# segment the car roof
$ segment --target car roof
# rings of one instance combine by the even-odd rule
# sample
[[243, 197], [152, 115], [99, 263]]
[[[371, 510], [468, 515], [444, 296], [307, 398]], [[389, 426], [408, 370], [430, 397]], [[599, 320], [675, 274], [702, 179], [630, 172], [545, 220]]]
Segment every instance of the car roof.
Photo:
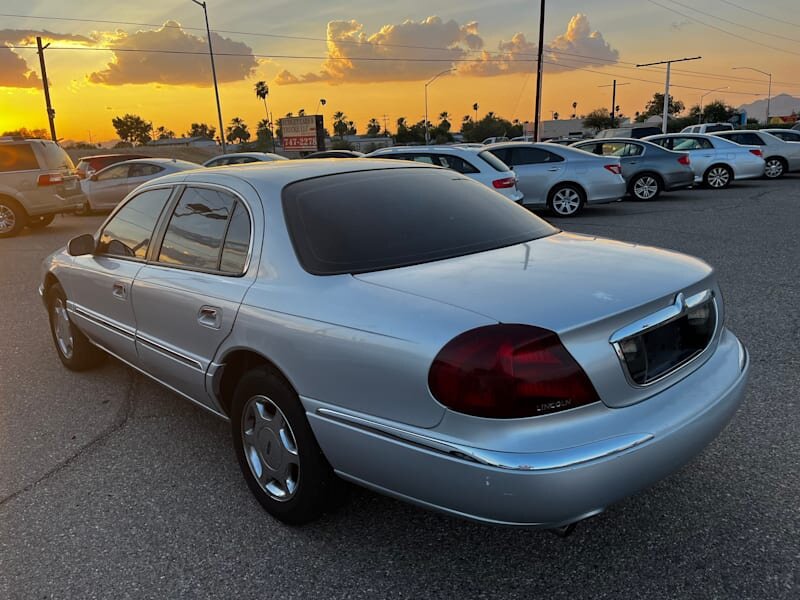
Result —
[[233, 157], [247, 157], [262, 158], [270, 155], [270, 153], [260, 152], [238, 152], [236, 153], [228, 153], [215, 156], [209, 159], [209, 161], [218, 159], [222, 158]]
[[183, 170], [196, 169], [200, 169], [201, 165], [182, 160], [165, 158], [142, 158], [118, 162], [101, 169], [98, 173], [115, 167], [134, 164], [157, 164], [167, 166], [174, 166]]
[[464, 152], [474, 154], [486, 148], [486, 146], [474, 147], [467, 147], [451, 145], [424, 145], [422, 146], [397, 146], [378, 149], [372, 152], [370, 155], [377, 156], [381, 154], [406, 153], [414, 152], [415, 153], [432, 151], [437, 152], [452, 152], [457, 153]]
[[140, 158], [145, 158], [144, 155], [139, 154], [137, 155], [135, 154], [117, 153], [116, 154], [112, 153], [113, 154], [90, 155], [81, 157], [77, 160], [89, 160], [109, 158], [113, 158], [123, 156], [135, 156], [129, 160], [134, 160]]
[[332, 175], [374, 170], [407, 169], [413, 168], [442, 169], [442, 167], [413, 162], [374, 158], [362, 158], [358, 160], [346, 161], [333, 158], [261, 162], [238, 165], [227, 165], [211, 169], [200, 168], [184, 172], [171, 174], [158, 178], [158, 185], [187, 182], [225, 184], [225, 180], [245, 181], [258, 190], [267, 187], [281, 189], [294, 182]]

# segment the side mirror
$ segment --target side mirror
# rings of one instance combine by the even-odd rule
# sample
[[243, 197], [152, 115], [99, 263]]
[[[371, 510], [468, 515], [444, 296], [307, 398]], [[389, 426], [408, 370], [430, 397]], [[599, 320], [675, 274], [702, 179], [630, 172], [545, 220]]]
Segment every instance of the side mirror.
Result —
[[96, 244], [94, 238], [91, 234], [84, 234], [71, 239], [67, 244], [67, 251], [69, 255], [74, 257], [92, 254], [96, 251]]
[[93, 174], [89, 177], [90, 181], [96, 182], [98, 179], [96, 174]]

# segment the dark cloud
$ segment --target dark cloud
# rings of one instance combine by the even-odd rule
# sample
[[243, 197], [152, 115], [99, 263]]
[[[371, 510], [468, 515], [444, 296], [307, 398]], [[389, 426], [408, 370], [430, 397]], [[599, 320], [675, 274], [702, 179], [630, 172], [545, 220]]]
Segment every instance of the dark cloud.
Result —
[[41, 85], [41, 81], [36, 72], [31, 70], [23, 58], [6, 47], [0, 45], [0, 87], [7, 87], [26, 88], [37, 87]]
[[[106, 69], [91, 73], [88, 78], [91, 83], [114, 85], [157, 83], [168, 85], [183, 85], [206, 86], [211, 85], [212, 79], [207, 40], [186, 32], [175, 21], [168, 21], [161, 29], [140, 31], [130, 34], [121, 31], [111, 34], [104, 34], [114, 55]], [[215, 57], [217, 77], [220, 82], [240, 81], [251, 75], [257, 66], [257, 62], [250, 47], [243, 43], [234, 41], [212, 32], [211, 36]], [[138, 49], [160, 50], [184, 52], [191, 54], [163, 52], [131, 52]], [[238, 56], [224, 56], [231, 53]]]

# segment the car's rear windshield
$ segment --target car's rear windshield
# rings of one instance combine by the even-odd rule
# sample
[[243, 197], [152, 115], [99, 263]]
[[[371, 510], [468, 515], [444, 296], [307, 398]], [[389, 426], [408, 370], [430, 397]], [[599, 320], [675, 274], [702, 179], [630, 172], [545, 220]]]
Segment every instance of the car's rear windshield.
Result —
[[532, 240], [556, 233], [556, 229], [518, 205], [474, 180], [452, 171], [424, 168], [400, 168], [339, 174], [300, 181], [283, 188], [282, 199], [286, 222], [292, 242], [300, 263], [307, 272], [317, 275], [355, 274], [435, 261], [498, 248]]
[[54, 143], [49, 143], [45, 142], [40, 144], [40, 149], [44, 155], [47, 169], [56, 170], [60, 170], [64, 169], [73, 170], [75, 167], [71, 159], [64, 149]]
[[491, 152], [487, 150], [478, 153], [478, 156], [486, 162], [496, 170], [502, 172], [506, 172], [511, 170], [505, 163]]

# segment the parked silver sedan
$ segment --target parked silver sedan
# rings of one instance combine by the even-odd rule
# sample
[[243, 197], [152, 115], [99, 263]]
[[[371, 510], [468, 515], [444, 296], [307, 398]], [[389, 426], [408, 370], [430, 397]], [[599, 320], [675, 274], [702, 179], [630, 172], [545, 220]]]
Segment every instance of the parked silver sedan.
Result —
[[234, 449], [247, 484], [268, 512], [287, 523], [305, 523], [339, 502], [343, 479], [434, 510], [489, 523], [554, 528], [574, 523], [659, 480], [696, 456], [724, 427], [742, 401], [750, 361], [744, 347], [725, 326], [723, 301], [712, 267], [697, 259], [669, 251], [561, 232], [513, 202], [462, 174], [409, 162], [362, 159], [350, 161], [309, 160], [265, 166], [219, 168], [169, 176], [140, 187], [94, 233], [80, 236], [45, 260], [41, 288], [58, 357], [69, 370], [88, 369], [108, 352], [179, 394], [231, 422]]
[[716, 132], [712, 135], [743, 145], [755, 146], [760, 148], [765, 161], [764, 177], [771, 179], [777, 179], [789, 172], [800, 171], [800, 146], [785, 141], [765, 131], [743, 130], [736, 130], [732, 131]]
[[776, 128], [774, 129], [766, 129], [762, 130], [775, 136], [784, 141], [789, 142], [796, 143], [800, 143], [800, 131], [791, 129], [780, 129]]
[[608, 139], [581, 141], [570, 146], [601, 156], [613, 156], [621, 160], [622, 174], [627, 184], [629, 195], [638, 200], [654, 200], [663, 192], [688, 187], [694, 184], [694, 175], [688, 153], [671, 151], [650, 142], [629, 138], [610, 138]]
[[691, 163], [695, 176], [695, 182], [716, 189], [726, 188], [735, 180], [751, 179], [761, 177], [764, 173], [765, 164], [761, 149], [757, 146], [744, 146], [719, 137], [715, 134], [691, 134], [678, 133], [647, 136], [646, 140], [671, 150], [689, 153]]
[[138, 186], [148, 181], [162, 176], [187, 170], [200, 168], [197, 164], [180, 160], [161, 158], [149, 158], [124, 161], [107, 167], [95, 173], [88, 178], [81, 180], [81, 188], [87, 198], [87, 205], [85, 210], [92, 211], [110, 210], [117, 206], [126, 195]]
[[521, 203], [527, 206], [549, 208], [552, 213], [561, 217], [571, 217], [576, 215], [588, 204], [613, 202], [626, 194], [626, 188], [619, 157], [600, 157], [578, 149], [547, 143], [510, 142], [490, 145], [485, 148], [507, 165], [512, 168], [517, 178], [517, 186], [524, 196]]
[[257, 162], [269, 162], [290, 160], [285, 157], [274, 153], [262, 152], [240, 152], [238, 153], [230, 153], [217, 156], [204, 162], [202, 166], [207, 167], [216, 167], [241, 164], [247, 164]]

